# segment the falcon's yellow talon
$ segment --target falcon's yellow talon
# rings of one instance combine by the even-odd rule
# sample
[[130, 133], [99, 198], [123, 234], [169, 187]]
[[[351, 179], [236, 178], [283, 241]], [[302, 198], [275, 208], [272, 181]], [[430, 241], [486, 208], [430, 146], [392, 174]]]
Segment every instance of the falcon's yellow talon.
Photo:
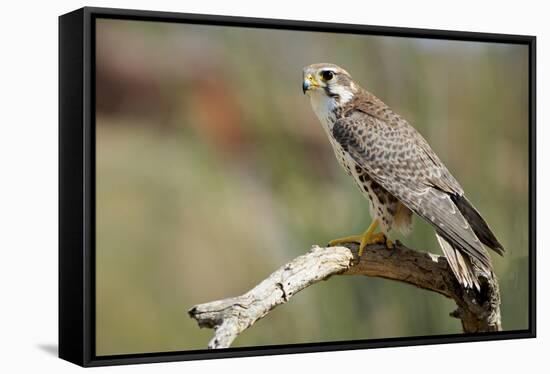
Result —
[[352, 235], [350, 236], [349, 236], [332, 240], [329, 242], [329, 246], [337, 246], [342, 244], [351, 243], [361, 243], [362, 237], [361, 235]]
[[361, 257], [363, 253], [365, 248], [370, 244], [380, 244], [385, 243], [389, 248], [393, 248], [393, 243], [387, 239], [383, 233], [378, 233], [374, 234], [374, 232], [378, 226], [378, 220], [373, 220], [373, 221], [367, 230], [363, 234], [359, 235], [354, 235], [329, 241], [329, 246], [334, 246], [349, 243], [355, 242], [360, 244], [358, 252], [358, 256]]
[[366, 242], [362, 242], [360, 245], [358, 253], [358, 257], [361, 257], [364, 251], [364, 250], [368, 244], [368, 242], [364, 241]]
[[386, 236], [382, 233], [381, 232], [373, 235], [372, 236], [369, 244], [385, 244], [387, 241]]
[[373, 235], [371, 239], [370, 244], [385, 244], [388, 249], [390, 249], [394, 248], [394, 244], [392, 240], [388, 239], [384, 233], [378, 233]]

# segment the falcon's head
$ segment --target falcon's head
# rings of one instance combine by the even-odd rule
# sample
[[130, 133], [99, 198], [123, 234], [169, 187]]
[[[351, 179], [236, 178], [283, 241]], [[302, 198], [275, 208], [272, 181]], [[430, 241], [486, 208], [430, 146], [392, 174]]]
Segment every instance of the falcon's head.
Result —
[[351, 100], [357, 92], [359, 88], [353, 81], [349, 73], [345, 70], [337, 65], [326, 63], [319, 63], [307, 66], [303, 70], [303, 92], [309, 96], [314, 106], [321, 105], [327, 105], [333, 108], [344, 104]]

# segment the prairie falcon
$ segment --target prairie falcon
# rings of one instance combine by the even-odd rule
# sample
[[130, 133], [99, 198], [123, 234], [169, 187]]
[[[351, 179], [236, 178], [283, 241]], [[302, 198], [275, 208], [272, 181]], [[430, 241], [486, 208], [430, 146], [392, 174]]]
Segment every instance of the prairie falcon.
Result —
[[[487, 276], [493, 272], [489, 255], [483, 244], [502, 255], [505, 251], [481, 215], [467, 199], [461, 186], [447, 169], [422, 136], [403, 118], [397, 114], [379, 99], [359, 86], [344, 69], [332, 64], [323, 63], [306, 66], [303, 71], [303, 90], [310, 98], [312, 107], [327, 134], [338, 161], [348, 175], [352, 176], [363, 195], [369, 199], [373, 222], [363, 234], [350, 236], [331, 241], [330, 246], [351, 242], [360, 242], [359, 257], [367, 244], [385, 242], [390, 249], [394, 244], [386, 238], [392, 227], [406, 234], [411, 230], [413, 212], [431, 224], [435, 229], [437, 239], [458, 281], [466, 288], [480, 288], [474, 267], [478, 268], [480, 273]], [[382, 232], [374, 233], [379, 226]]]

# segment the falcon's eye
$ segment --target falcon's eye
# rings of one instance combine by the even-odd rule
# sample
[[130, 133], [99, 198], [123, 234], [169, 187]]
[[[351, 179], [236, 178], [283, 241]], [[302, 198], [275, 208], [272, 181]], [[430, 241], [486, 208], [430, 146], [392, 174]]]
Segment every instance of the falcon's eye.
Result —
[[329, 70], [326, 70], [321, 72], [321, 78], [325, 81], [329, 81], [334, 78], [334, 74], [333, 72]]

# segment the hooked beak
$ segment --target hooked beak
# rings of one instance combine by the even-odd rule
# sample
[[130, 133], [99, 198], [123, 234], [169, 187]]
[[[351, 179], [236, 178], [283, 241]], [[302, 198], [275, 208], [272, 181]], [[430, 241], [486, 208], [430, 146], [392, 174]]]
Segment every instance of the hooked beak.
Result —
[[309, 73], [305, 79], [304, 79], [302, 87], [303, 91], [304, 94], [311, 89], [319, 87], [319, 84], [315, 81], [314, 77], [310, 74]]

